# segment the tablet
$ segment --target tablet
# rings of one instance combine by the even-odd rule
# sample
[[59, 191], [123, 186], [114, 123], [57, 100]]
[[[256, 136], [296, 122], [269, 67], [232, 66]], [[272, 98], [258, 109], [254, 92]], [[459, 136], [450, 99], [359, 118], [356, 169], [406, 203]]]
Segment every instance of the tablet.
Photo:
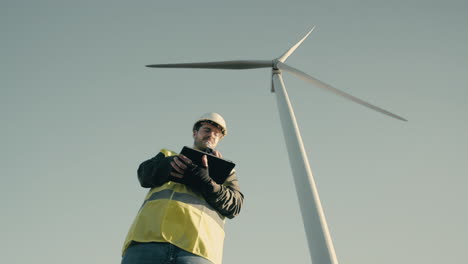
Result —
[[220, 158], [212, 154], [194, 149], [186, 146], [185, 145], [180, 153], [184, 155], [190, 159], [194, 163], [199, 166], [203, 165], [201, 161], [203, 155], [207, 155], [208, 163], [209, 176], [218, 184], [222, 184], [230, 174], [235, 166], [235, 163], [231, 162], [231, 161]]

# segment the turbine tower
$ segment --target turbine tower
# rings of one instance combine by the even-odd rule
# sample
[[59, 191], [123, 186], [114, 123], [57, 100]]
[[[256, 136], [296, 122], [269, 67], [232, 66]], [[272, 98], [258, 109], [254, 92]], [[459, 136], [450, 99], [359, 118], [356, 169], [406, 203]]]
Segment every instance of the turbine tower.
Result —
[[215, 69], [233, 69], [238, 70], [260, 68], [272, 68], [272, 91], [276, 94], [278, 109], [289, 158], [299, 202], [311, 258], [313, 264], [338, 264], [338, 262], [318, 193], [314, 178], [312, 174], [297, 122], [295, 116], [282, 76], [283, 71], [288, 72], [318, 87], [379, 112], [389, 116], [404, 121], [408, 121], [402, 117], [360, 99], [343, 91], [337, 89], [297, 69], [285, 64], [286, 59], [296, 50], [315, 28], [314, 26], [303, 38], [278, 58], [271, 60], [240, 60], [205, 62], [191, 63], [159, 64], [147, 65], [147, 67], [156, 68], [192, 68]]

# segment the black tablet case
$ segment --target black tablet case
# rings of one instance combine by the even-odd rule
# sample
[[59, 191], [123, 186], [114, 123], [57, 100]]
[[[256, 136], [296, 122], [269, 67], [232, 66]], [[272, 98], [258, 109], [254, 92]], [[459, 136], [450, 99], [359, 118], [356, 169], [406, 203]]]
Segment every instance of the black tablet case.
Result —
[[180, 153], [192, 160], [196, 165], [201, 166], [202, 164], [201, 160], [203, 155], [207, 155], [208, 163], [209, 174], [212, 179], [218, 184], [222, 184], [230, 174], [234, 167], [235, 167], [235, 163], [218, 157], [214, 155], [191, 148], [184, 146]]

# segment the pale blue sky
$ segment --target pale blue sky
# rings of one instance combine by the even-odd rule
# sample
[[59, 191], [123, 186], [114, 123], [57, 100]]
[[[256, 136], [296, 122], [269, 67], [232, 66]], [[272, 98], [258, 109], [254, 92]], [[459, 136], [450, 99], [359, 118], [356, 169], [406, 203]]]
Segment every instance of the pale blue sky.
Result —
[[2, 263], [119, 263], [122, 242], [147, 190], [138, 186], [136, 170], [140, 162], [155, 155], [160, 148], [178, 149], [191, 143], [192, 121], [205, 112], [220, 112], [228, 122], [229, 134], [218, 148], [224, 156], [236, 162], [239, 180], [247, 201], [241, 215], [227, 224], [224, 263], [310, 263], [306, 242], [274, 96], [270, 91], [270, 70], [231, 71], [148, 69], [145, 64], [233, 59], [273, 59], [284, 52], [315, 24], [317, 29], [288, 60], [289, 64], [341, 89], [410, 119], [407, 123], [392, 119], [322, 91], [285, 73], [284, 79], [294, 106], [340, 263], [379, 264], [402, 263], [467, 263], [468, 214], [466, 208], [468, 179], [465, 165], [468, 157], [467, 79], [468, 65], [468, 4], [464, 1], [234, 1], [227, 3], [220, 1], [1, 1], [0, 6], [0, 120], [2, 125], [0, 141], [0, 186]]

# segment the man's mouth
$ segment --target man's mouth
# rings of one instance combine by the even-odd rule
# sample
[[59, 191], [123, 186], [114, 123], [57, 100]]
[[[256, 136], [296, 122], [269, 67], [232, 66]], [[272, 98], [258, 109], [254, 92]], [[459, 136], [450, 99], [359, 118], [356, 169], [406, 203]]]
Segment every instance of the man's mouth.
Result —
[[210, 146], [214, 144], [214, 143], [213, 139], [207, 138], [209, 139], [204, 139], [203, 141], [206, 145]]

